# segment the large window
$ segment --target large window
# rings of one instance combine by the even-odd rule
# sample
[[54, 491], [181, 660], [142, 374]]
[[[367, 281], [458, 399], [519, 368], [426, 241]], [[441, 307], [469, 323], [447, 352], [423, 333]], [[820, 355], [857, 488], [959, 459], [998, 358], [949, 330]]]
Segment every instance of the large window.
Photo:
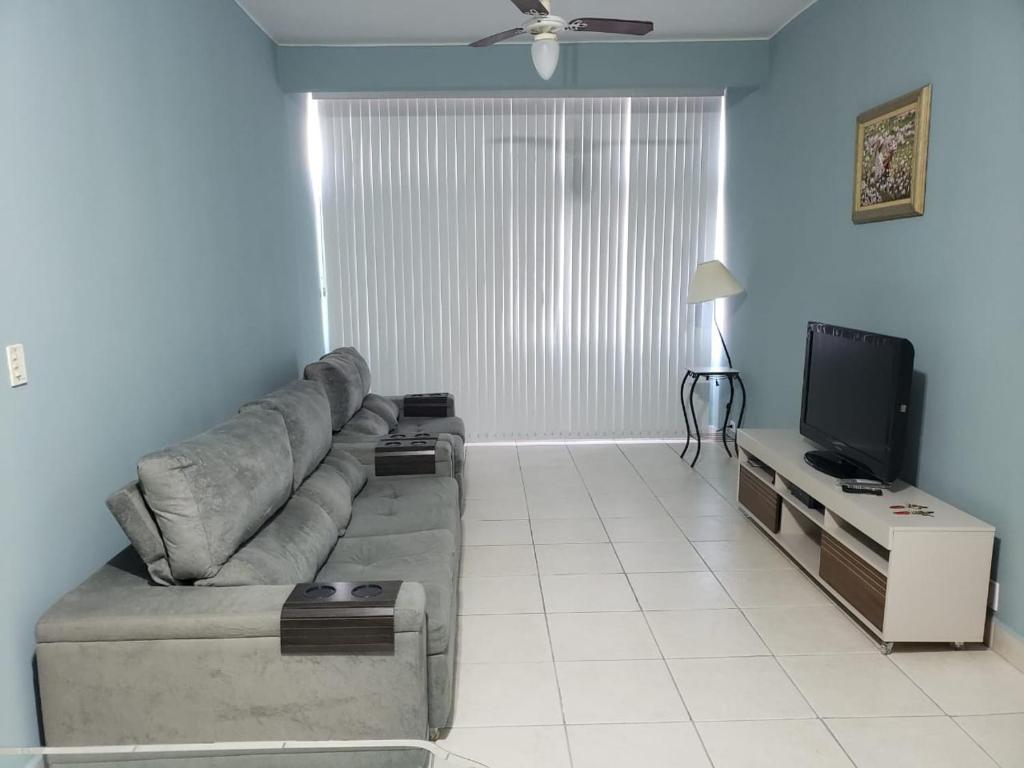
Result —
[[323, 155], [322, 217], [329, 344], [356, 346], [369, 358], [378, 392], [451, 390], [475, 440], [675, 436], [683, 430], [677, 395], [681, 373], [688, 363], [710, 359], [709, 325], [697, 315], [711, 310], [685, 304], [688, 280], [697, 262], [716, 255], [722, 97], [617, 98], [500, 98], [344, 99], [317, 101]]

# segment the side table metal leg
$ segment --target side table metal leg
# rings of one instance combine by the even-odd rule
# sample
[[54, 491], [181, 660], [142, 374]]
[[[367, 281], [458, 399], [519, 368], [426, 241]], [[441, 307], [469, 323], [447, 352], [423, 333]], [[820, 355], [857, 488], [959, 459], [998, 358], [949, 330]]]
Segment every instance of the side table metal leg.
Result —
[[734, 388], [732, 376], [728, 376], [730, 394], [725, 414], [724, 422], [721, 435], [723, 446], [731, 459], [732, 454], [729, 448], [727, 439], [728, 427], [734, 400]]
[[691, 428], [685, 397], [685, 387], [690, 375], [688, 370], [681, 383], [680, 392], [680, 401], [684, 417], [686, 428], [686, 442], [682, 452], [680, 454], [680, 458], [683, 459], [690, 445], [691, 439]]
[[742, 403], [738, 419], [737, 418], [736, 429], [734, 440], [734, 445], [737, 457], [739, 456], [738, 445], [738, 433], [742, 425], [747, 399], [744, 383], [740, 375], [736, 374], [735, 378], [740, 387], [742, 398]]
[[696, 451], [693, 459], [690, 465], [692, 469], [699, 458], [701, 447], [701, 437], [696, 413], [694, 403], [694, 394], [696, 386], [699, 380], [699, 376], [693, 375], [689, 396], [689, 403], [691, 415], [693, 422], [696, 441]]

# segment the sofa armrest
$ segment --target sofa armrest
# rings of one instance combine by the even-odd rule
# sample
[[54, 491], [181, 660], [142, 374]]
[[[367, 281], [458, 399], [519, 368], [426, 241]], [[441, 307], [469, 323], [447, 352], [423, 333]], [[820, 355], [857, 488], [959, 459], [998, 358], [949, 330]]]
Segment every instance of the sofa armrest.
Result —
[[[61, 598], [37, 623], [36, 634], [38, 643], [279, 637], [281, 608], [294, 586], [184, 587], [133, 586], [110, 589], [90, 589], [87, 584]], [[425, 593], [421, 584], [406, 581], [400, 590], [395, 607], [395, 633], [422, 631], [425, 620]]]
[[56, 604], [38, 623], [36, 654], [43, 726], [49, 746], [72, 746], [231, 741], [423, 738], [427, 735], [429, 711], [424, 589], [417, 583], [403, 583], [396, 603], [393, 653], [336, 655], [285, 655], [280, 648], [280, 610], [292, 587], [134, 587], [102, 589], [88, 582]]

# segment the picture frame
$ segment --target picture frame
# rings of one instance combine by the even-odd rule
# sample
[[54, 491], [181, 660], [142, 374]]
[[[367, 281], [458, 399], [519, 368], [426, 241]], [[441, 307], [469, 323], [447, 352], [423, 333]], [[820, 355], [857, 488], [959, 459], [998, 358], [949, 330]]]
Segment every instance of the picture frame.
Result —
[[930, 84], [861, 113], [857, 118], [852, 219], [855, 224], [924, 215], [925, 199], [932, 88]]

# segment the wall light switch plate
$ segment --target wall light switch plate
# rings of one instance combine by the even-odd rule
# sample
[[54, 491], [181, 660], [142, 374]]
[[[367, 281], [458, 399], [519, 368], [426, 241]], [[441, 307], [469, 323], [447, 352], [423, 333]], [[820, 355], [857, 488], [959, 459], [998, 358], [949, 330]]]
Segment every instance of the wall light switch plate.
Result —
[[9, 373], [10, 387], [16, 387], [24, 385], [28, 383], [27, 370], [23, 345], [19, 343], [7, 346], [6, 351], [7, 364]]
[[991, 580], [990, 582], [988, 604], [992, 611], [997, 612], [999, 607], [1000, 590], [998, 581]]

